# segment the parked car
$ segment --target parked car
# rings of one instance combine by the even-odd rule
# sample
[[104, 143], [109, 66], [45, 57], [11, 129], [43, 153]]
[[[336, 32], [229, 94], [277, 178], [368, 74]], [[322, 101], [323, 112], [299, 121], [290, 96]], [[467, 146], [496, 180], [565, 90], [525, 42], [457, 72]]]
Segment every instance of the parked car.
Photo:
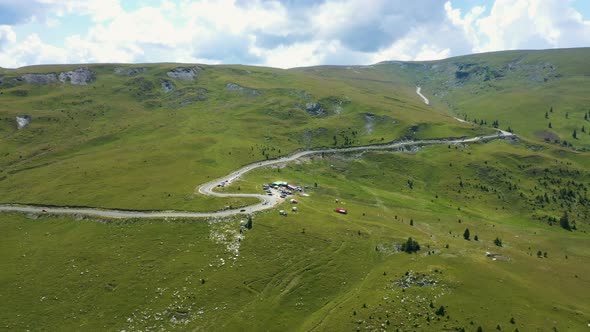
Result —
[[343, 208], [339, 207], [334, 210], [334, 211], [338, 213], [345, 214], [347, 214], [347, 210]]

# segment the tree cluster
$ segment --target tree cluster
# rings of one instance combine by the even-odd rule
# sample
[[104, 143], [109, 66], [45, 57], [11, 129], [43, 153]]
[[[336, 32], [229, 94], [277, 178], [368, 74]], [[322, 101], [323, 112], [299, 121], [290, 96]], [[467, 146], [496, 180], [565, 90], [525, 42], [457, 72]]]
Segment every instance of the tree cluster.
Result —
[[406, 242], [403, 243], [401, 247], [401, 250], [407, 253], [412, 253], [416, 252], [420, 250], [420, 246], [418, 242], [412, 238], [410, 237], [409, 237]]

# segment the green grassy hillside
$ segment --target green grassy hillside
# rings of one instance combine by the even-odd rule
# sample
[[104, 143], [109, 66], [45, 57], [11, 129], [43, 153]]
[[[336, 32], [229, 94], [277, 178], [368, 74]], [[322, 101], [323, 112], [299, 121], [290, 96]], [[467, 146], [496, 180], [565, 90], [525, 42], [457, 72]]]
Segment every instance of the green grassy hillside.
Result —
[[590, 48], [537, 51], [511, 51], [465, 56], [430, 62], [382, 64], [378, 65], [394, 72], [400, 71], [413, 78], [417, 85], [424, 85], [424, 92], [435, 105], [448, 108], [451, 114], [479, 125], [492, 126], [495, 121], [499, 122], [499, 127], [505, 130], [510, 128], [519, 134], [538, 140], [585, 150], [590, 149], [590, 98], [587, 93], [590, 82], [590, 67], [586, 60], [590, 55]]
[[[401, 152], [381, 151], [317, 155], [288, 165], [254, 170], [223, 191], [261, 193], [260, 184], [283, 180], [307, 186], [307, 196], [298, 196], [298, 212], [291, 212], [290, 202], [253, 216], [253, 229], [241, 230], [239, 217], [217, 222], [198, 220], [116, 220], [28, 213], [0, 213], [0, 328], [9, 330], [206, 331], [440, 331], [444, 330], [469, 331], [586, 331], [590, 322], [590, 256], [589, 237], [590, 139], [583, 115], [588, 109], [589, 48], [568, 50], [502, 52], [415, 63], [390, 62], [367, 66], [323, 66], [285, 70], [261, 67], [172, 64], [34, 66], [0, 72], [0, 203], [82, 206], [123, 209], [212, 211], [253, 201], [204, 197], [194, 192], [196, 186], [255, 161], [285, 155], [299, 149], [379, 143], [400, 139], [473, 136], [493, 132], [496, 119], [500, 129], [514, 129], [519, 138], [482, 143], [432, 146]], [[420, 250], [411, 254], [401, 251], [410, 236], [420, 244]], [[32, 123], [17, 130], [16, 116], [29, 115]], [[426, 106], [415, 92], [418, 84], [432, 103]], [[348, 215], [334, 213], [335, 207], [347, 207]], [[61, 81], [69, 71], [81, 75]], [[288, 217], [278, 216], [280, 208], [289, 211]]]
[[[413, 87], [394, 77], [384, 81], [364, 81], [335, 77], [325, 78], [299, 71], [239, 66], [199, 66], [194, 81], [184, 81], [168, 77], [167, 72], [178, 67], [193, 68], [188, 65], [162, 64], [127, 67], [144, 69], [139, 73], [128, 77], [114, 72], [120, 65], [89, 65], [89, 70], [95, 73], [96, 79], [85, 86], [73, 86], [68, 83], [28, 84], [15, 80], [28, 73], [57, 73], [77, 68], [70, 66], [29, 67], [1, 73], [3, 81], [0, 87], [1, 182], [0, 202], [11, 202], [90, 206], [130, 209], [161, 209], [208, 210], [229, 204], [238, 205], [245, 201], [208, 200], [192, 195], [197, 184], [225, 174], [241, 165], [286, 154], [301, 148], [368, 144], [393, 140], [405, 136], [426, 138], [471, 135], [487, 132], [458, 124], [445, 114], [426, 107], [415, 95]], [[25, 114], [32, 116], [32, 123], [20, 131], [16, 129], [15, 116]], [[306, 112], [306, 105], [319, 103], [321, 112]], [[166, 94], [161, 86], [165, 79], [176, 87]], [[230, 83], [238, 84], [243, 90], [227, 91]], [[368, 69], [367, 78], [377, 74]]]
[[[549, 203], [537, 203], [534, 189], [544, 177], [567, 169], [576, 183], [589, 183], [590, 173], [577, 161], [567, 165], [550, 150], [544, 153], [524, 152], [523, 144], [493, 143], [464, 147], [431, 147], [415, 154], [369, 153], [360, 158], [353, 154], [329, 156], [280, 169], [259, 170], [237, 183], [243, 190], [258, 188], [260, 183], [280, 178], [312, 186], [309, 197], [299, 197], [299, 211], [282, 218], [275, 210], [255, 216], [253, 229], [240, 233], [237, 219], [219, 223], [142, 221], [103, 223], [87, 220], [2, 214], [0, 226], [4, 239], [0, 247], [3, 260], [1, 296], [5, 305], [0, 315], [6, 327], [19, 329], [197, 330], [315, 330], [322, 331], [366, 329], [409, 330], [477, 329], [494, 330], [498, 324], [505, 330], [584, 330], [588, 320], [589, 253], [586, 217], [590, 206], [576, 198], [576, 212], [569, 215], [578, 230], [566, 231], [545, 216], [559, 217], [570, 199], [557, 197]], [[423, 248], [416, 254], [397, 252], [400, 245], [409, 237], [416, 239]], [[349, 215], [334, 214], [335, 206], [347, 207]], [[465, 228], [470, 230], [470, 241], [463, 239]], [[486, 252], [501, 255], [495, 260], [486, 256]], [[530, 176], [537, 167], [548, 171]], [[496, 237], [502, 240], [502, 248], [493, 244]], [[435, 314], [444, 305], [445, 315]], [[563, 176], [564, 186], [571, 176]]]

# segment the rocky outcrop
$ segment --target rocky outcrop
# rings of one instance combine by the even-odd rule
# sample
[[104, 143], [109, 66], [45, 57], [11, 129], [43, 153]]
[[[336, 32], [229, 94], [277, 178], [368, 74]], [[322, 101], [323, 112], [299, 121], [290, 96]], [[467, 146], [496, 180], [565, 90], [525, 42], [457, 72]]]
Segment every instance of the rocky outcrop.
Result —
[[19, 130], [27, 126], [31, 121], [31, 117], [28, 115], [18, 115], [16, 118], [17, 127]]
[[305, 106], [305, 111], [314, 116], [320, 116], [326, 114], [325, 110], [322, 105], [318, 102], [307, 102]]
[[96, 80], [96, 74], [88, 69], [89, 68], [83, 67], [85, 68], [79, 68], [72, 71], [62, 72], [58, 74], [54, 73], [40, 74], [36, 73], [26, 74], [14, 80], [16, 83], [20, 82], [24, 82], [30, 84], [38, 84], [40, 85], [57, 83], [58, 82], [64, 83], [68, 82], [73, 85], [86, 85]]
[[149, 69], [145, 67], [132, 68], [118, 67], [117, 66], [114, 70], [115, 73], [119, 75], [126, 76], [134, 76], [145, 72]]
[[73, 85], [86, 85], [96, 80], [96, 74], [88, 69], [89, 68], [83, 67], [85, 68], [79, 68], [72, 71], [65, 72], [61, 72], [58, 76], [59, 81], [63, 83], [69, 82]]
[[175, 86], [173, 82], [169, 80], [164, 79], [161, 83], [161, 87], [164, 93], [168, 93], [174, 90], [175, 88]]
[[58, 79], [57, 74], [53, 73], [48, 73], [50, 74], [26, 74], [20, 77], [17, 81], [24, 81], [25, 83], [32, 84], [46, 84], [57, 83]]
[[[351, 100], [346, 96], [342, 97], [330, 96], [321, 99], [317, 101], [306, 102], [304, 108], [307, 113], [313, 116], [320, 116], [337, 115], [341, 113], [346, 105], [350, 104]], [[301, 103], [296, 106], [301, 106]]]
[[225, 91], [240, 92], [249, 95], [254, 96], [258, 96], [261, 94], [258, 90], [238, 85], [239, 84], [233, 83], [228, 83], [225, 87]]
[[197, 77], [199, 72], [203, 70], [201, 67], [197, 66], [193, 67], [179, 67], [174, 69], [167, 72], [168, 77], [184, 81], [191, 81], [195, 79], [195, 77]]

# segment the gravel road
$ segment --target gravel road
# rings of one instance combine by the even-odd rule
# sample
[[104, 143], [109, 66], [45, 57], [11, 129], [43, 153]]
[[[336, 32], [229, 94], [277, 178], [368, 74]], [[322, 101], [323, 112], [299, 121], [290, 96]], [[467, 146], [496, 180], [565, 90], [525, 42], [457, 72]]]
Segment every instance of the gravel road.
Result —
[[242, 214], [248, 214], [272, 208], [281, 203], [284, 199], [280, 198], [280, 193], [274, 189], [272, 196], [257, 194], [229, 193], [221, 193], [213, 190], [224, 181], [226, 187], [248, 172], [257, 168], [288, 163], [303, 157], [315, 154], [378, 150], [388, 150], [406, 147], [445, 144], [454, 144], [478, 142], [483, 140], [500, 139], [515, 135], [501, 130], [496, 134], [469, 138], [409, 141], [402, 141], [385, 144], [360, 146], [344, 148], [332, 148], [300, 151], [291, 155], [271, 160], [266, 160], [247, 165], [221, 178], [206, 183], [197, 187], [198, 192], [204, 195], [220, 197], [253, 197], [259, 199], [260, 203], [237, 209], [231, 209], [213, 212], [155, 211], [129, 211], [92, 208], [46, 207], [12, 204], [0, 205], [0, 211], [16, 211], [32, 213], [45, 213], [95, 216], [111, 218], [206, 218], [225, 217]]

